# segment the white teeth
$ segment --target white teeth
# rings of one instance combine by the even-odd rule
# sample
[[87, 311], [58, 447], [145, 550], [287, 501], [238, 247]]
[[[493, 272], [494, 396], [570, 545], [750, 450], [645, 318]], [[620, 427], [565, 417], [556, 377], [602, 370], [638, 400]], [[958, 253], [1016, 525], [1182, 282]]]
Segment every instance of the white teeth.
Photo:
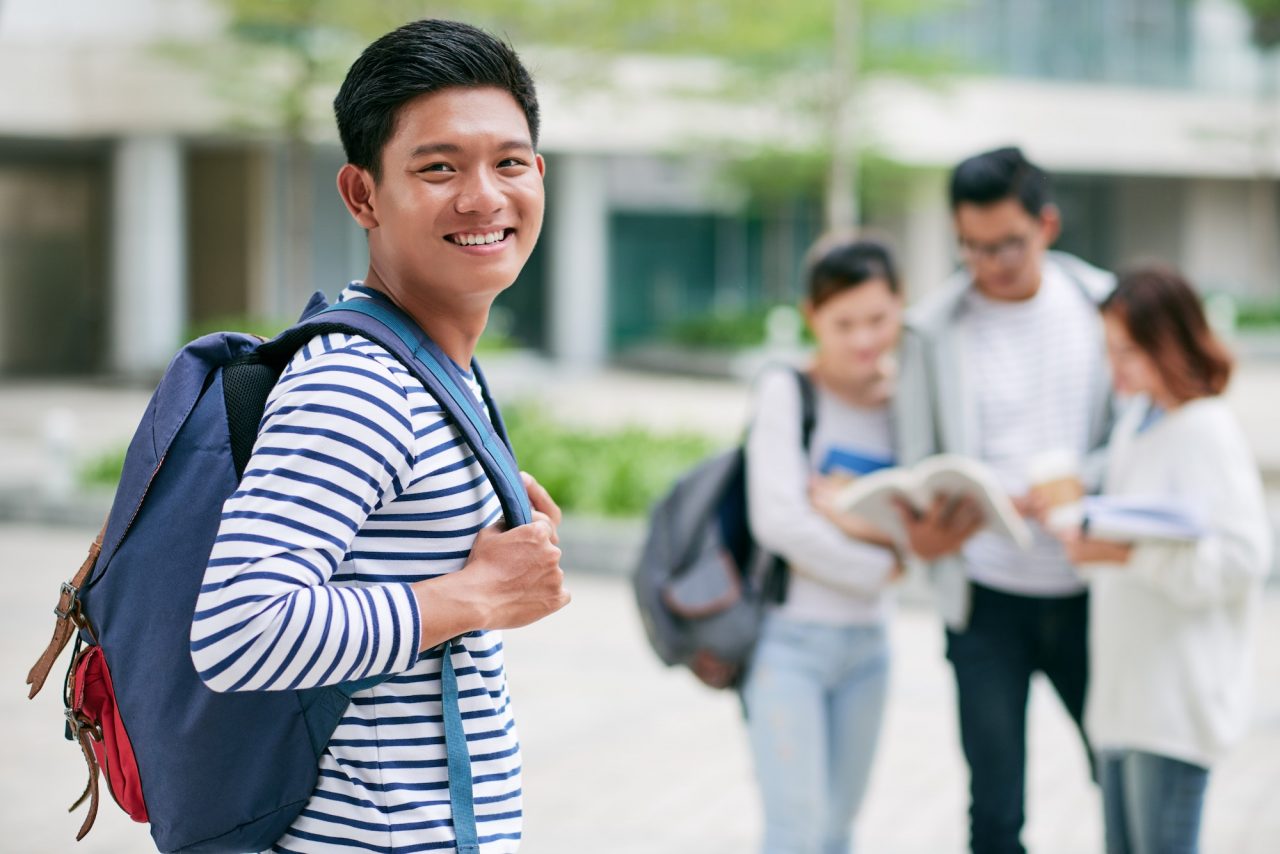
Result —
[[490, 244], [499, 242], [505, 238], [505, 230], [500, 230], [485, 234], [464, 234], [454, 235], [452, 239], [456, 243], [460, 245], [473, 245]]

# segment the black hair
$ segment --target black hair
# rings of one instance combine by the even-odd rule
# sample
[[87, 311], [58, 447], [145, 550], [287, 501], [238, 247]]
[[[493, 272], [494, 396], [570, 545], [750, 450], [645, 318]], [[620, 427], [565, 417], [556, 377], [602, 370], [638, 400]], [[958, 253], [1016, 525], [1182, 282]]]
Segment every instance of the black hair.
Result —
[[830, 298], [844, 291], [874, 280], [884, 281], [893, 294], [900, 293], [900, 285], [893, 257], [887, 245], [875, 239], [842, 237], [820, 239], [810, 250], [807, 265], [808, 298], [812, 306], [817, 307]]
[[371, 43], [350, 67], [334, 101], [338, 130], [348, 162], [370, 171], [376, 180], [381, 177], [381, 153], [394, 131], [400, 107], [415, 97], [453, 87], [495, 87], [509, 92], [526, 116], [533, 146], [537, 148], [539, 129], [539, 109], [533, 79], [509, 44], [471, 25], [453, 21], [426, 19], [406, 24]]
[[961, 204], [968, 203], [984, 206], [1010, 198], [1016, 199], [1030, 215], [1039, 216], [1044, 207], [1052, 203], [1050, 183], [1046, 173], [1027, 159], [1018, 147], [1006, 147], [985, 152], [966, 159], [956, 166], [951, 175], [950, 188], [950, 202], [953, 213]]

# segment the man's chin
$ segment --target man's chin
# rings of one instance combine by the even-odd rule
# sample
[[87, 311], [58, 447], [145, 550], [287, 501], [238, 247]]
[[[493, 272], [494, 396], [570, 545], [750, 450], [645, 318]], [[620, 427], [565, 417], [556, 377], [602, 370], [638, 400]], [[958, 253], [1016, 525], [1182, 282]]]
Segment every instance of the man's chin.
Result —
[[1003, 301], [1019, 301], [1029, 299], [1035, 296], [1038, 291], [1038, 285], [1033, 284], [1029, 285], [1015, 280], [1006, 281], [986, 282], [979, 283], [979, 290], [986, 296], [992, 299]]

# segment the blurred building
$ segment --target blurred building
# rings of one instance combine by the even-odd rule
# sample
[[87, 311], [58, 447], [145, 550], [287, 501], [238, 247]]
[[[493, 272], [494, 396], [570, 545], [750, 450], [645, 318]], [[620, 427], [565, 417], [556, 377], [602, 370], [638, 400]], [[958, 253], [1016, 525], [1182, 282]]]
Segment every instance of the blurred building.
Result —
[[[248, 130], [243, 110], [253, 92], [233, 91], [191, 56], [222, 32], [218, 9], [203, 0], [0, 0], [0, 375], [105, 372], [144, 376], [161, 368], [188, 330], [225, 318], [288, 319], [312, 289], [334, 292], [366, 269], [364, 241], [332, 189], [342, 155], [330, 122], [309, 134], [305, 159], [276, 134]], [[927, 81], [882, 77], [865, 85], [857, 113], [860, 134], [895, 167], [879, 177], [863, 213], [896, 238], [914, 295], [922, 293], [953, 269], [955, 254], [945, 196], [946, 169], [958, 159], [986, 147], [1014, 142], [1055, 173], [1066, 224], [1062, 246], [1109, 267], [1150, 255], [1180, 263], [1202, 286], [1250, 300], [1280, 301], [1280, 205], [1274, 177], [1280, 167], [1280, 101], [1276, 67], [1249, 45], [1249, 17], [1235, 0], [954, 0], [929, 15], [880, 25], [871, 36], [944, 56], [964, 73]], [[793, 298], [801, 254], [820, 226], [820, 203], [811, 193], [759, 206], [721, 170], [727, 141], [801, 147], [814, 132], [779, 103], [750, 104], [717, 96], [715, 62], [634, 60], [572, 88], [542, 79], [550, 215], [542, 242], [518, 285], [503, 296], [501, 321], [516, 340], [581, 365], [597, 364], [693, 316]], [[298, 197], [310, 200], [302, 226], [286, 214]], [[530, 52], [535, 70], [563, 59]]]

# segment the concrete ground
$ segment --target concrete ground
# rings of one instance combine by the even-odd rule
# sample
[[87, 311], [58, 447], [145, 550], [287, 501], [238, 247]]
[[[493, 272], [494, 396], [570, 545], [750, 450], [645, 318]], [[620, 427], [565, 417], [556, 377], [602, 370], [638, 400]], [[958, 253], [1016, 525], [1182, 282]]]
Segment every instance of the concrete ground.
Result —
[[[683, 671], [664, 669], [646, 646], [626, 582], [616, 577], [573, 574], [571, 554], [565, 554], [574, 601], [564, 612], [506, 637], [508, 666], [525, 755], [526, 854], [740, 854], [754, 850], [761, 824], [749, 759], [735, 698], [704, 689]], [[84, 766], [77, 749], [63, 739], [58, 680], [66, 659], [55, 668], [50, 683], [35, 701], [25, 699], [24, 676], [47, 640], [59, 583], [77, 567], [95, 528], [0, 523], [0, 547], [7, 583], [0, 614], [0, 717], [6, 728], [0, 743], [0, 850], [30, 854], [128, 854], [153, 850], [145, 826], [133, 824], [105, 795], [95, 830], [79, 845], [72, 841], [84, 812], [65, 813], [84, 785]], [[858, 832], [859, 851], [875, 854], [943, 854], [965, 850], [966, 773], [958, 748], [950, 673], [943, 659], [939, 623], [925, 607], [904, 605], [893, 621], [893, 676], [886, 725]], [[1205, 854], [1270, 854], [1280, 849], [1280, 590], [1268, 591], [1258, 646], [1258, 700], [1252, 733], [1214, 773], [1210, 788], [1203, 840]], [[1077, 738], [1047, 685], [1037, 683], [1030, 702], [1030, 766], [1026, 844], [1036, 854], [1084, 854], [1101, 850], [1099, 802]]]
[[[625, 582], [618, 577], [575, 573], [575, 551], [567, 547], [565, 558], [576, 600], [563, 614], [508, 636], [508, 658], [526, 758], [526, 851], [531, 854], [744, 852], [753, 850], [761, 826], [750, 765], [735, 698], [704, 690], [683, 672], [662, 669], [646, 647]], [[0, 520], [0, 554], [8, 587], [0, 605], [0, 686], [0, 718], [7, 726], [0, 745], [0, 851], [122, 854], [152, 850], [144, 827], [134, 825], [107, 799], [91, 837], [77, 846], [72, 840], [80, 818], [63, 812], [83, 787], [83, 764], [75, 748], [62, 740], [60, 686], [51, 683], [36, 701], [27, 702], [22, 678], [48, 638], [58, 586], [80, 563], [109, 497], [68, 496], [70, 471], [88, 456], [126, 444], [150, 391], [101, 383], [0, 383]], [[894, 678], [884, 739], [858, 832], [861, 852], [943, 854], [965, 849], [966, 776], [956, 737], [950, 674], [942, 656], [941, 629], [926, 607], [906, 603], [893, 623]], [[519, 358], [492, 362], [488, 371], [499, 399], [533, 398], [562, 420], [604, 427], [637, 422], [658, 430], [695, 429], [730, 441], [740, 433], [747, 409], [747, 388], [738, 383], [628, 373], [568, 374], [553, 372], [541, 362]], [[1261, 854], [1280, 850], [1280, 588], [1268, 590], [1259, 645], [1259, 701], [1252, 735], [1216, 772], [1211, 785], [1204, 837], [1206, 854]], [[1078, 741], [1050, 691], [1039, 683], [1032, 693], [1027, 843], [1038, 854], [1100, 851], [1100, 814]], [[1229, 396], [1273, 489], [1280, 476], [1280, 359], [1255, 359], [1242, 364]]]

